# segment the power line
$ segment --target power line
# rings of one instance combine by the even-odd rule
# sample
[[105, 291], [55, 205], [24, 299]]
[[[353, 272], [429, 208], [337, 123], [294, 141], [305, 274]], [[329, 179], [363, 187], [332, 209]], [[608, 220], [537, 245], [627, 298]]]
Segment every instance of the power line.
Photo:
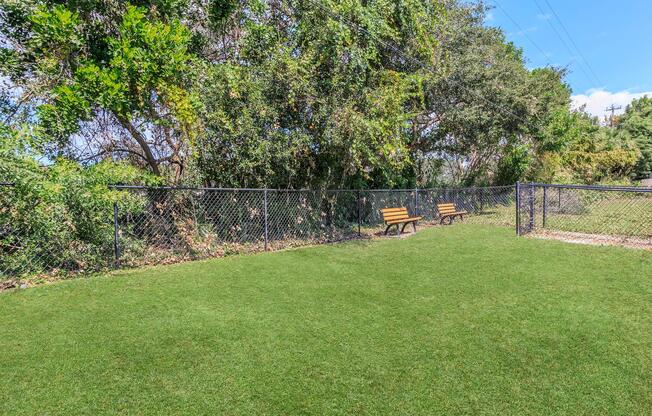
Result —
[[587, 67], [600, 86], [602, 83], [600, 79], [597, 75], [588, 61], [583, 54], [580, 49], [577, 45], [564, 24], [548, 0], [544, 0], [552, 12], [555, 18], [564, 31], [574, 47], [577, 51]]
[[[552, 29], [571, 57], [575, 54], [568, 45], [561, 34], [557, 29], [550, 21], [549, 19], [545, 19], [548, 24]], [[589, 81], [592, 82], [591, 76], [582, 65], [579, 65], [580, 70], [581, 70]], [[537, 0], [533, 0], [537, 7], [544, 16], [546, 12]]]
[[[336, 14], [322, 4], [321, 4], [320, 0], [306, 0], [310, 3], [314, 5], [331, 17], [332, 19], [349, 27], [357, 30], [366, 34], [372, 38], [375, 36], [370, 32], [356, 23], [345, 17]], [[484, 97], [478, 93], [461, 85], [461, 82], [446, 77], [446, 81], [457, 85], [478, 98], [504, 113], [512, 116], [529, 126], [529, 122], [525, 120], [509, 109], [502, 106]], [[397, 47], [383, 40], [378, 38], [377, 42], [390, 49], [398, 55], [418, 66], [419, 66], [423, 69], [433, 72], [437, 72], [435, 68], [426, 64], [420, 60], [407, 55]]]
[[[507, 11], [504, 7], [502, 7], [498, 0], [493, 0], [496, 7], [500, 9], [513, 23], [522, 34], [539, 50], [546, 60], [546, 64], [549, 68], [553, 66], [548, 58], [549, 54], [542, 49], [527, 33], [523, 28]], [[572, 58], [571, 61], [563, 67], [570, 67], [574, 60]]]
[[[496, 5], [517, 28], [539, 51], [546, 60], [548, 59], [548, 54], [528, 35], [526, 30], [524, 30], [521, 26], [507, 11], [498, 1], [499, 0], [494, 0], [495, 5]], [[549, 61], [548, 64], [549, 66]]]
[[[549, 54], [544, 51], [527, 33], [523, 28], [508, 12], [504, 7], [502, 7], [498, 0], [493, 0], [496, 7], [500, 9], [505, 15], [517, 28], [541, 53], [546, 59], [546, 65], [550, 67], [553, 66], [548, 58]], [[564, 67], [570, 67], [574, 60], [575, 59], [571, 59], [571, 61]], [[542, 9], [539, 7], [540, 11]]]

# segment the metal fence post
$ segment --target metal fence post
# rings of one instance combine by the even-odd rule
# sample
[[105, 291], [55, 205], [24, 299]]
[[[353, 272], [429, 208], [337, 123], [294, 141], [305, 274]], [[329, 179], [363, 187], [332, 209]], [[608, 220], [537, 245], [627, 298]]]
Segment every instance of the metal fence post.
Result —
[[268, 251], [269, 238], [268, 237], [268, 191], [266, 187], [264, 190], [264, 251]]
[[562, 211], [562, 187], [558, 188], [558, 211], [556, 212], [561, 213]]
[[358, 237], [361, 237], [361, 191], [357, 189], [357, 219], [358, 233]]
[[533, 183], [529, 183], [529, 215], [530, 213], [528, 232], [532, 232], [534, 230], [535, 226], [535, 199], [536, 197], [535, 192], [535, 188]]
[[480, 203], [480, 212], [483, 213], [484, 211], [485, 193], [485, 188], [480, 188], [480, 197], [479, 195]]
[[520, 229], [520, 182], [517, 181], [516, 186], [515, 184], [516, 200], [516, 232], [517, 236], [521, 236]]
[[543, 213], [542, 226], [545, 230], [546, 227], [547, 219], [547, 186], [543, 184]]
[[418, 191], [418, 187], [416, 187], [414, 191], [415, 193], [414, 199], [415, 209], [415, 216], [419, 216], [419, 208]]
[[120, 255], [119, 234], [119, 230], [118, 209], [118, 205], [115, 201], [113, 205], [114, 235], [114, 246], [115, 266], [120, 268]]

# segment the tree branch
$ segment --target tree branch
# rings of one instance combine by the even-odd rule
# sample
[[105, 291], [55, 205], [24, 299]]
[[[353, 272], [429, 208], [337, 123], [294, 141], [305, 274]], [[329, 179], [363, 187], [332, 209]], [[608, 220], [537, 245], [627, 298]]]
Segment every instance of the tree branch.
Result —
[[151, 149], [144, 136], [129, 120], [122, 116], [116, 114], [116, 117], [124, 129], [128, 131], [133, 138], [140, 146], [144, 153], [144, 158], [149, 165], [152, 171], [155, 175], [160, 176], [161, 174], [159, 165], [156, 159], [153, 154]]

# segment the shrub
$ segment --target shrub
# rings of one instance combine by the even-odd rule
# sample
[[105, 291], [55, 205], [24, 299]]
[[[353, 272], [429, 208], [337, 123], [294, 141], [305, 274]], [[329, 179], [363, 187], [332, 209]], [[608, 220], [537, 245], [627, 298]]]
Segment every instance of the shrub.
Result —
[[32, 157], [23, 157], [5, 153], [0, 161], [0, 181], [13, 182], [14, 186], [0, 188], [0, 277], [31, 275], [45, 273], [50, 274], [96, 270], [110, 266], [112, 259], [113, 229], [113, 205], [117, 203], [121, 212], [137, 212], [143, 209], [143, 202], [129, 193], [109, 189], [108, 185], [114, 183], [135, 183], [154, 184], [155, 179], [136, 168], [121, 163], [103, 162], [88, 168], [61, 158], [49, 166], [41, 167]]

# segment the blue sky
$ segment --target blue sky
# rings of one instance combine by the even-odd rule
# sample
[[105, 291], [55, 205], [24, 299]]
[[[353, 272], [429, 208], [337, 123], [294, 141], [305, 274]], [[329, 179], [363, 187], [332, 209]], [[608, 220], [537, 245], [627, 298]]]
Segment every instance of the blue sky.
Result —
[[602, 0], [486, 0], [488, 5], [494, 5], [486, 24], [503, 28], [509, 40], [524, 49], [530, 67], [544, 66], [549, 64], [569, 67], [571, 72], [567, 80], [573, 90], [576, 105], [587, 104], [587, 110], [596, 115], [604, 115], [604, 108], [612, 103], [625, 106], [633, 99], [647, 94], [652, 95], [652, 0], [625, 0], [618, 2]]

